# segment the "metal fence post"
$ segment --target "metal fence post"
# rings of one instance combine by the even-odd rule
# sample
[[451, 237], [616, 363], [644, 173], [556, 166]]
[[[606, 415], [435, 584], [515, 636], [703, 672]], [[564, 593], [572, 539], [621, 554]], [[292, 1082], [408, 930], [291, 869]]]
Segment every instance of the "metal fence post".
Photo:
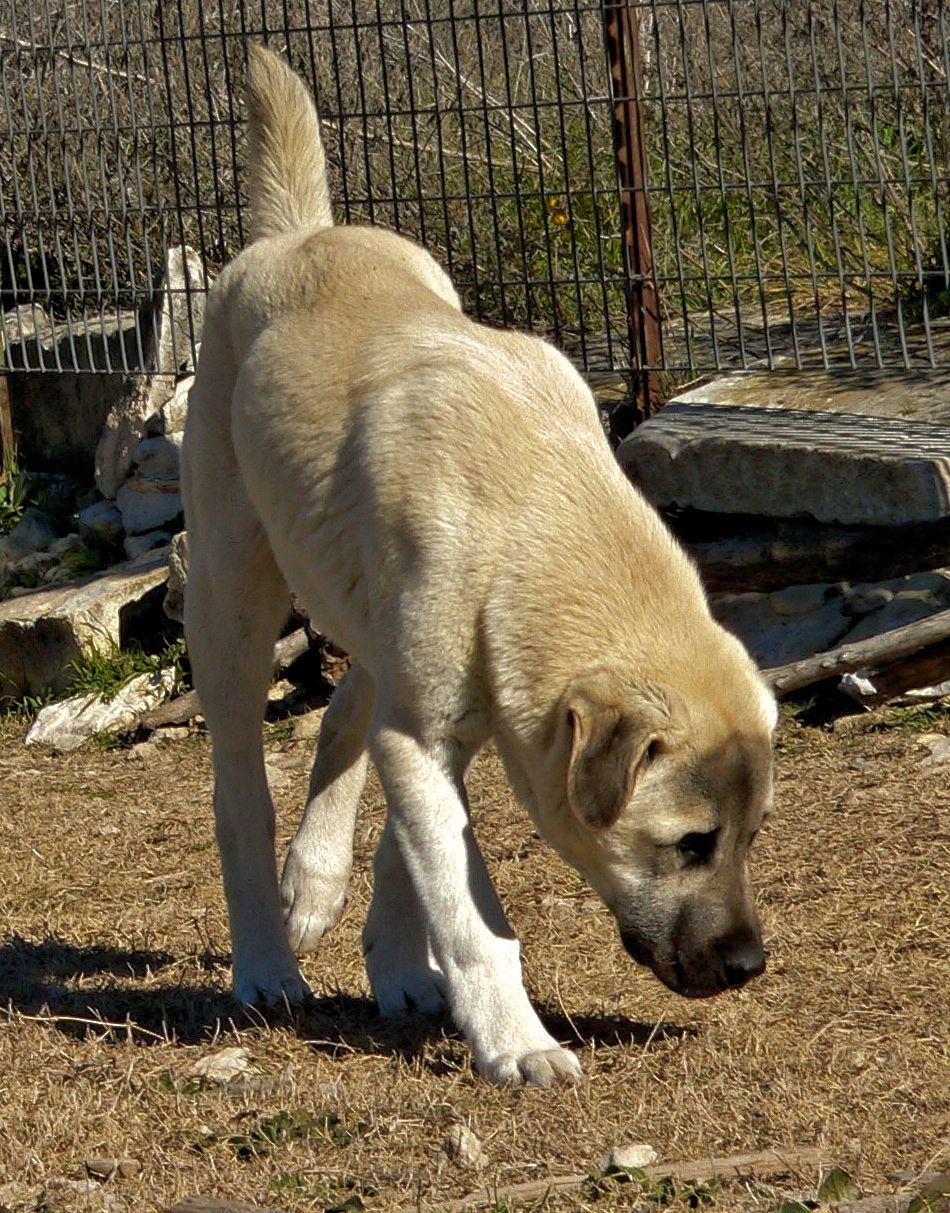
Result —
[[620, 182], [628, 307], [628, 324], [637, 422], [656, 412], [662, 402], [662, 384], [658, 371], [663, 365], [662, 337], [658, 295], [653, 270], [650, 211], [648, 194], [649, 170], [643, 123], [642, 60], [640, 50], [638, 14], [633, 0], [603, 0], [605, 32], [611, 75], [613, 108], [612, 121], [617, 169]]

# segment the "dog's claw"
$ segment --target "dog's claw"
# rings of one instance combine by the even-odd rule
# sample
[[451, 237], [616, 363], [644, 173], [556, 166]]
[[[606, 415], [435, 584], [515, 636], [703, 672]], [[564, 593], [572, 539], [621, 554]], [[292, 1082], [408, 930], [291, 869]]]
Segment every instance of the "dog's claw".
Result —
[[283, 1006], [294, 1007], [302, 1005], [312, 994], [309, 985], [299, 973], [288, 974], [256, 975], [239, 976], [235, 974], [233, 988], [235, 998], [245, 1006], [270, 1008]]
[[413, 1012], [432, 1017], [438, 1016], [445, 1009], [446, 1001], [443, 976], [439, 970], [428, 966], [416, 969], [374, 969], [367, 960], [372, 989], [381, 1013], [385, 1018]]
[[583, 1073], [580, 1063], [574, 1054], [562, 1048], [556, 1047], [525, 1053], [520, 1055], [506, 1054], [496, 1056], [478, 1067], [485, 1077], [498, 1085], [548, 1088], [558, 1085], [574, 1085], [581, 1081]]

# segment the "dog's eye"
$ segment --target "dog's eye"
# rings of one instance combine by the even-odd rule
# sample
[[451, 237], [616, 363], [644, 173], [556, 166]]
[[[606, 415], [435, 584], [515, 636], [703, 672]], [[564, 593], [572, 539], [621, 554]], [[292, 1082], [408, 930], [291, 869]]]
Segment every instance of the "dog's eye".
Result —
[[719, 832], [718, 828], [706, 832], [692, 832], [685, 835], [675, 844], [680, 857], [686, 864], [695, 865], [707, 862], [714, 852]]

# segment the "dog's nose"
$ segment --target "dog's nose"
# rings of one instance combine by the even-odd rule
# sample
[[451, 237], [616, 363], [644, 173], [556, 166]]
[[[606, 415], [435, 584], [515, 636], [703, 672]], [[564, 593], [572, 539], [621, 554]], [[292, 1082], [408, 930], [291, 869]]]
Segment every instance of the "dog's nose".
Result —
[[723, 966], [726, 983], [729, 988], [738, 988], [764, 971], [766, 966], [765, 955], [760, 942], [748, 940], [728, 949], [723, 956]]

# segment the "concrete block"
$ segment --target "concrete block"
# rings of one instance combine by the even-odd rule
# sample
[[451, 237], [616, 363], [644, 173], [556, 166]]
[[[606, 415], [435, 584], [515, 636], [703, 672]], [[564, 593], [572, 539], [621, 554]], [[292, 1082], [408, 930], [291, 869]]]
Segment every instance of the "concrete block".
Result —
[[705, 511], [783, 517], [811, 516], [819, 521], [858, 525], [888, 525], [931, 522], [950, 516], [950, 432], [945, 425], [844, 414], [697, 403], [672, 402], [630, 435], [617, 450], [621, 466], [655, 505], [687, 507]]

